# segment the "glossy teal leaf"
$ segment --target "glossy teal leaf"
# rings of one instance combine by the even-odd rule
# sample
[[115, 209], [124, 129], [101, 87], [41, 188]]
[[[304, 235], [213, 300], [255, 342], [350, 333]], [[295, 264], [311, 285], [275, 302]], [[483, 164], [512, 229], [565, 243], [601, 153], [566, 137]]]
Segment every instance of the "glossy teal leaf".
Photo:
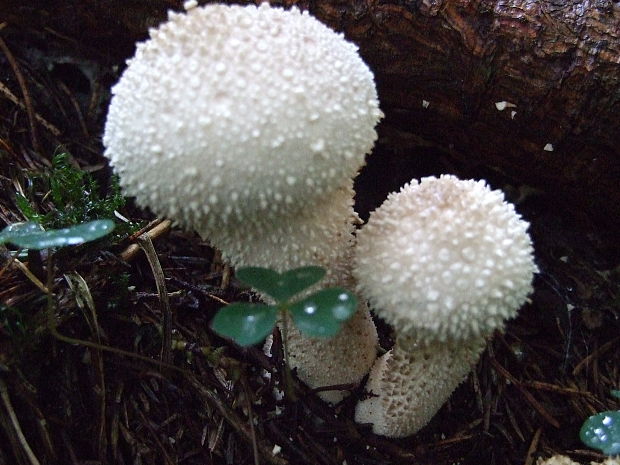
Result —
[[266, 338], [272, 331], [277, 319], [277, 311], [276, 307], [261, 304], [243, 303], [234, 303], [220, 309], [212, 321], [211, 327], [214, 331], [223, 336], [232, 339], [238, 344], [242, 346], [249, 346], [260, 342]]
[[620, 411], [604, 411], [589, 417], [584, 423], [580, 431], [580, 437], [583, 443], [592, 448], [600, 450], [605, 454], [610, 455], [615, 455], [620, 454]]
[[10, 225], [0, 233], [0, 243], [9, 242], [17, 246], [22, 248], [39, 250], [52, 247], [60, 247], [72, 245], [77, 245], [98, 239], [110, 233], [114, 228], [114, 222], [111, 220], [97, 220], [88, 222], [65, 228], [45, 231], [36, 223], [30, 222]]
[[285, 302], [300, 292], [321, 280], [325, 274], [325, 270], [317, 266], [309, 266], [295, 269], [280, 273], [270, 269], [258, 267], [251, 267], [241, 268], [236, 271], [236, 275], [239, 280], [251, 286], [260, 292], [267, 294], [278, 302]]
[[0, 233], [0, 243], [10, 242], [11, 237], [17, 237], [23, 235], [34, 234], [39, 233], [43, 231], [42, 227], [36, 222], [22, 222], [11, 224], [4, 228]]
[[341, 325], [353, 315], [356, 309], [357, 301], [354, 295], [343, 289], [337, 288], [328, 288], [315, 293], [290, 306], [289, 308], [296, 326], [301, 332], [311, 337], [322, 337], [326, 338], [334, 336], [340, 329]]
[[620, 399], [620, 390], [611, 390], [611, 395], [619, 399]]

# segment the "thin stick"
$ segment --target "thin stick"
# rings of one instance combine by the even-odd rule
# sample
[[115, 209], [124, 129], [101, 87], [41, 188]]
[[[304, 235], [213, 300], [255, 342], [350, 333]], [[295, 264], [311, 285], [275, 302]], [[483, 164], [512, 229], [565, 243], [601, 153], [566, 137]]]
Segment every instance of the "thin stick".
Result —
[[290, 401], [296, 401], [296, 396], [294, 391], [292, 374], [289, 362], [288, 347], [288, 334], [289, 330], [288, 325], [288, 314], [286, 309], [280, 310], [281, 330], [281, 340], [284, 362], [283, 372], [284, 370], [285, 392]]
[[258, 445], [257, 442], [255, 429], [254, 424], [254, 419], [252, 407], [252, 402], [250, 396], [250, 391], [248, 387], [244, 378], [241, 378], [241, 383], [244, 391], [247, 404], [248, 417], [250, 429], [251, 439], [254, 457], [254, 465], [260, 465]]
[[[87, 283], [79, 273], [75, 272], [70, 272], [65, 275], [66, 280], [73, 291], [78, 305], [85, 312], [90, 310], [90, 318], [87, 318], [87, 322], [95, 336], [97, 344], [101, 344], [101, 333], [98, 321], [95, 303]], [[93, 352], [93, 363], [99, 379], [99, 399], [100, 403], [98, 437], [98, 452], [100, 459], [104, 458], [106, 446], [106, 395], [106, 391], [103, 361], [103, 355], [100, 349]]]
[[221, 289], [225, 290], [229, 287], [231, 275], [231, 268], [228, 264], [224, 264], [222, 272], [222, 275], [220, 287]]
[[587, 356], [580, 361], [575, 367], [572, 372], [573, 376], [575, 376], [594, 359], [611, 348], [620, 340], [620, 336], [609, 341], [604, 344]]
[[20, 69], [14, 56], [2, 38], [0, 36], [0, 48], [6, 57], [12, 69], [21, 90], [23, 97], [29, 122], [31, 139], [34, 150], [39, 154], [43, 153], [38, 139], [36, 123], [36, 117], [28, 88], [24, 77]]
[[32, 465], [40, 465], [40, 462], [34, 454], [23, 433], [18, 420], [11, 403], [8, 393], [8, 389], [4, 381], [0, 378], [0, 396], [7, 411], [13, 427], [20, 444], [29, 460]]
[[491, 363], [499, 374], [500, 374], [507, 379], [519, 390], [534, 409], [549, 423], [556, 428], [560, 428], [560, 424], [536, 399], [528, 390], [524, 388], [518, 380], [513, 376], [494, 358], [490, 358]]
[[9, 265], [13, 264], [23, 272], [30, 281], [44, 293], [46, 294], [49, 292], [47, 288], [28, 268], [25, 264], [20, 261], [14, 256], [10, 260]]
[[522, 386], [531, 387], [535, 389], [549, 391], [561, 394], [582, 396], [592, 398], [590, 399], [595, 399], [595, 395], [590, 392], [581, 390], [574, 388], [560, 386], [540, 381], [533, 381], [529, 382], [521, 382]]
[[542, 430], [542, 428], [538, 428], [535, 433], [529, 447], [526, 455], [526, 459], [523, 465], [532, 465], [534, 457], [534, 454], [538, 446]]
[[[26, 105], [16, 96], [12, 93], [10, 89], [0, 82], [0, 93], [4, 94], [6, 98], [25, 111]], [[35, 119], [45, 128], [53, 135], [57, 137], [60, 136], [61, 132], [56, 126], [49, 122], [45, 119], [39, 114], [35, 112]], [[3, 145], [7, 145], [4, 142]]]
[[151, 239], [149, 235], [145, 233], [138, 238], [138, 243], [144, 252], [151, 267], [154, 276], [159, 297], [162, 316], [162, 330], [163, 338], [161, 354], [161, 360], [168, 365], [171, 361], [172, 337], [172, 315], [170, 307], [169, 299], [165, 283], [165, 277]]
[[[148, 235], [151, 239], [155, 239], [165, 233], [170, 229], [172, 222], [169, 220], [155, 220], [137, 233], [140, 233], [129, 238], [136, 241], [141, 235]], [[137, 244], [130, 244], [120, 255], [121, 260], [126, 261], [126, 262], [132, 260], [140, 250], [140, 246]]]

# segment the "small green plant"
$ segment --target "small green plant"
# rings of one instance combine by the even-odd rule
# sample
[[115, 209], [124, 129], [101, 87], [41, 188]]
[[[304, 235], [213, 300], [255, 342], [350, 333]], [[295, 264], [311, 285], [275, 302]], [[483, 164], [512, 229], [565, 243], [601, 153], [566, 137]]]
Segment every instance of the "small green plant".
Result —
[[[36, 189], [45, 192], [45, 197], [53, 203], [54, 209], [44, 214], [39, 213], [30, 200], [22, 195], [17, 194], [16, 201], [18, 206], [27, 219], [41, 224], [46, 228], [60, 228], [102, 218], [112, 218], [115, 211], [121, 208], [125, 201], [121, 193], [117, 180], [113, 178], [109, 188], [109, 192], [104, 196], [101, 192], [98, 184], [88, 172], [76, 168], [70, 161], [70, 156], [66, 153], [59, 153], [53, 157], [51, 169], [48, 174], [35, 177], [31, 180]], [[36, 195], [31, 192], [29, 196]]]
[[322, 267], [310, 266], [295, 269], [282, 273], [265, 268], [255, 267], [239, 268], [235, 274], [239, 280], [273, 299], [275, 303], [271, 305], [248, 303], [233, 303], [220, 310], [212, 321], [212, 329], [221, 335], [232, 339], [241, 346], [253, 345], [265, 339], [272, 331], [279, 317], [284, 319], [286, 312], [290, 315], [296, 326], [301, 332], [311, 337], [330, 338], [338, 332], [342, 324], [354, 314], [357, 304], [355, 296], [342, 288], [326, 288], [298, 300], [293, 298], [321, 280], [326, 273]]
[[[112, 177], [109, 187], [104, 194], [91, 174], [76, 167], [70, 161], [70, 156], [66, 153], [59, 153], [53, 157], [51, 169], [47, 173], [34, 175], [28, 179], [28, 189], [23, 193], [17, 192], [15, 198], [17, 206], [30, 224], [35, 223], [41, 225], [42, 229], [51, 230], [59, 230], [65, 228], [71, 228], [103, 218], [113, 218], [116, 212], [124, 206], [125, 200], [121, 193], [117, 177]], [[115, 229], [114, 239], [116, 240], [136, 230], [139, 225], [132, 223], [119, 223]], [[37, 226], [32, 226], [34, 233]], [[43, 207], [48, 211], [42, 212]]]
[[[583, 424], [580, 431], [580, 437], [583, 443], [592, 448], [597, 449], [608, 455], [616, 455], [620, 454], [620, 411], [615, 411], [611, 410], [598, 413], [589, 417]], [[616, 390], [612, 390], [611, 394], [620, 399], [620, 391]]]
[[40, 250], [55, 247], [62, 247], [72, 245], [77, 245], [98, 239], [110, 233], [114, 228], [114, 221], [105, 219], [87, 222], [65, 228], [48, 230], [44, 230], [38, 223], [34, 222], [16, 223], [8, 226], [0, 232], [0, 244], [8, 242], [25, 249]]

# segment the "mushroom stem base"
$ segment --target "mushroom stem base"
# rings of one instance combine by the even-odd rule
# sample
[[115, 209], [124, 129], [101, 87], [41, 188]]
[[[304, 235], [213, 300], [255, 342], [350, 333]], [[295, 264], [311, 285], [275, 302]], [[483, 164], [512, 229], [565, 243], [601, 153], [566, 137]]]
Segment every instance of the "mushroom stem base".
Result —
[[484, 349], [486, 341], [483, 337], [477, 339], [456, 344], [436, 343], [420, 346], [412, 351], [403, 350], [403, 346], [412, 347], [411, 341], [397, 343], [392, 349], [377, 360], [370, 372], [366, 387], [369, 397], [359, 402], [356, 407], [355, 419], [359, 424], [372, 423], [373, 433], [388, 437], [399, 438], [414, 434], [428, 423], [457, 387], [466, 377]]

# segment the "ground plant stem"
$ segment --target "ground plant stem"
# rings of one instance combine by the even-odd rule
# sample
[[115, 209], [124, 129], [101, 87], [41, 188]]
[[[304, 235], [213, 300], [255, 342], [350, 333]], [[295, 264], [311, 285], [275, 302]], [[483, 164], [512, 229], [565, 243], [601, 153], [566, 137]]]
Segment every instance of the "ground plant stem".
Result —
[[282, 322], [281, 329], [282, 346], [284, 362], [283, 372], [284, 376], [284, 388], [286, 396], [292, 401], [296, 401], [296, 396], [294, 390], [293, 378], [289, 362], [288, 345], [288, 317], [286, 308], [281, 308], [279, 317]]
[[0, 396], [9, 416], [10, 420], [19, 442], [32, 465], [40, 465], [39, 461], [32, 450], [23, 433], [16, 415], [13, 409], [8, 393], [7, 387], [4, 381], [0, 378]]

